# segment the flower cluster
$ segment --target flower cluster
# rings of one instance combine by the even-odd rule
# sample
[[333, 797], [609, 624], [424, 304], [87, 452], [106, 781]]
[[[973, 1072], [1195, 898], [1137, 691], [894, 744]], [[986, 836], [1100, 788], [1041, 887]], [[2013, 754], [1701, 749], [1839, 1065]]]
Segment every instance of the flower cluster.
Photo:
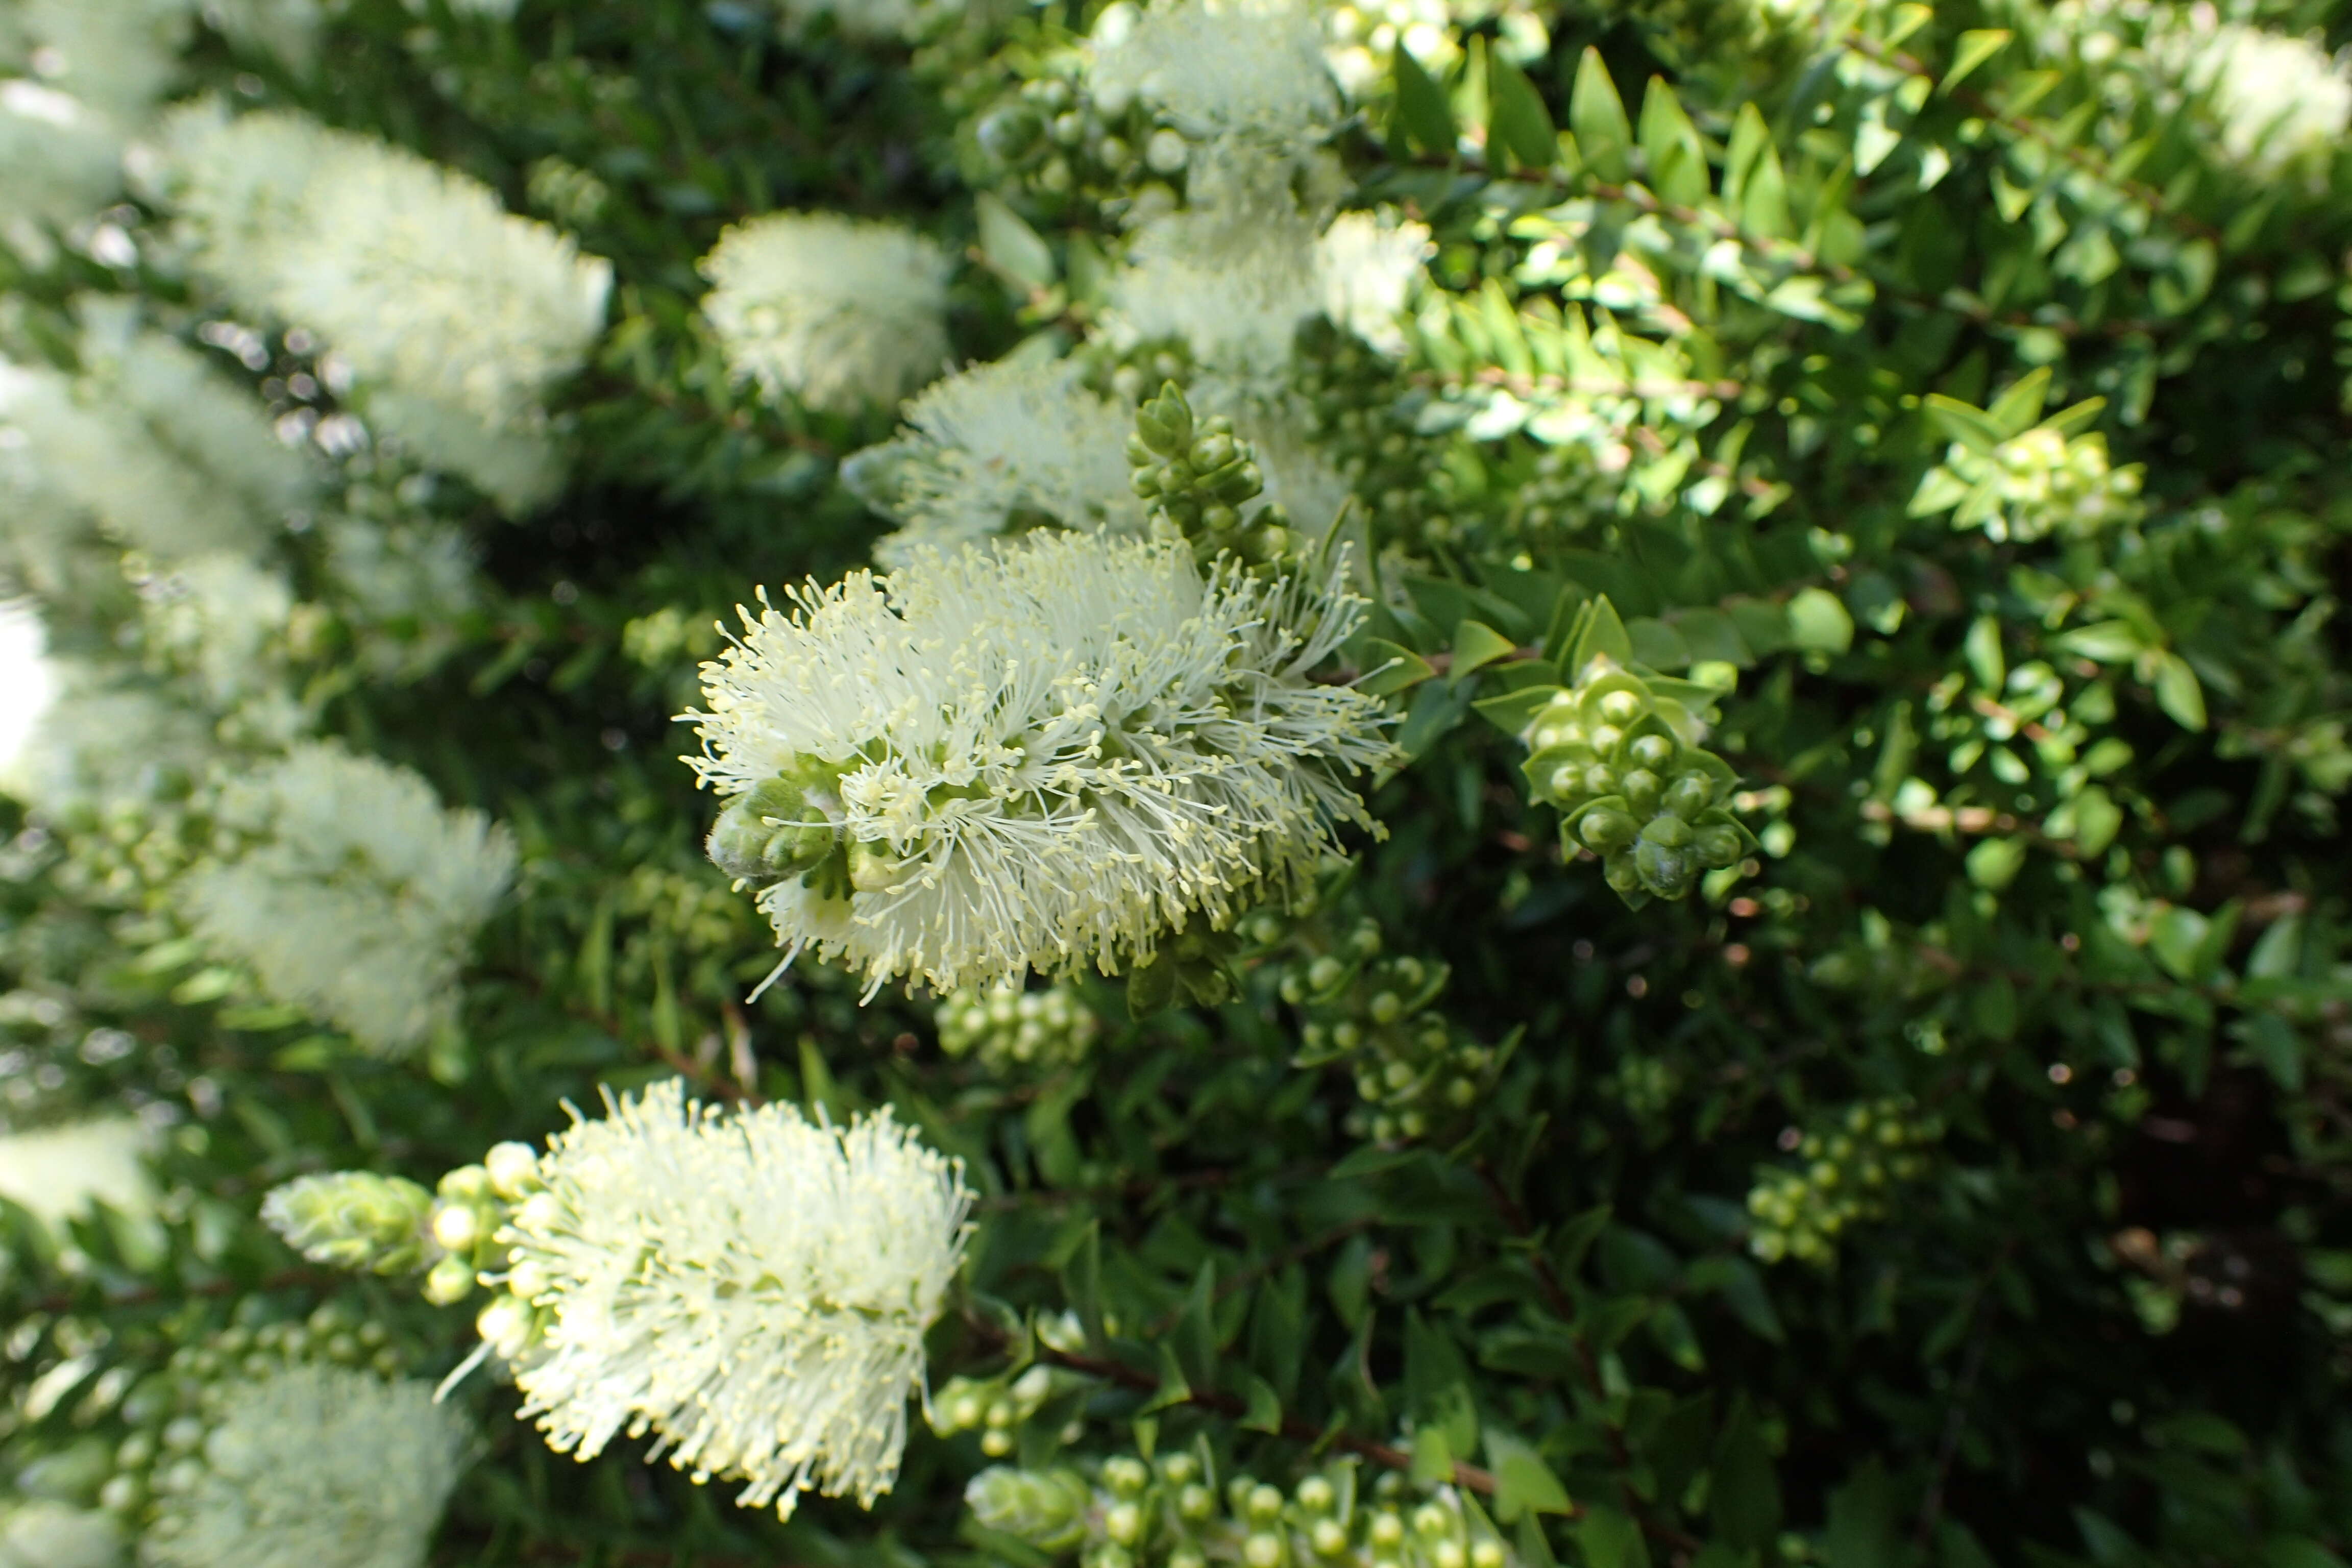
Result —
[[741, 1503], [790, 1513], [804, 1489], [870, 1503], [893, 1484], [906, 1436], [906, 1397], [923, 1384], [923, 1336], [960, 1262], [970, 1201], [959, 1164], [925, 1147], [885, 1110], [839, 1128], [780, 1104], [736, 1111], [692, 1104], [675, 1080], [607, 1104], [607, 1115], [557, 1134], [534, 1168], [509, 1173], [524, 1195], [495, 1238], [509, 1258], [500, 1295], [479, 1317], [485, 1342], [513, 1364], [526, 1405], [556, 1449], [591, 1459], [624, 1431], [657, 1433], [656, 1453], [695, 1477], [742, 1479]]
[[796, 590], [791, 615], [765, 605], [737, 645], [703, 668], [709, 711], [692, 714], [705, 746], [697, 769], [730, 802], [709, 840], [720, 868], [753, 885], [784, 947], [844, 957], [875, 985], [909, 975], [943, 991], [1092, 963], [1107, 973], [1151, 957], [1164, 931], [1199, 917], [1220, 927], [1262, 892], [1288, 885], [1328, 854], [1336, 824], [1369, 821], [1345, 779], [1386, 756], [1381, 707], [1368, 694], [1308, 679], [1351, 631], [1360, 608], [1339, 576], [1256, 578], [1226, 563], [1202, 575], [1182, 543], [1048, 531], [1029, 534], [992, 553], [925, 554], [887, 578], [861, 572], [833, 586]]
[[249, 966], [272, 998], [310, 1009], [373, 1050], [395, 1053], [412, 1048], [455, 1015], [455, 983], [473, 932], [503, 896], [516, 866], [512, 837], [477, 811], [446, 811], [421, 776], [320, 742], [304, 743], [278, 762], [224, 786], [216, 818], [237, 848], [189, 873], [183, 889], [190, 926], [221, 959]]
[[905, 564], [921, 545], [950, 547], [1010, 531], [1032, 520], [1068, 528], [1140, 532], [1145, 519], [1118, 452], [1130, 417], [1117, 404], [1085, 388], [1077, 362], [1011, 359], [970, 368], [939, 381], [905, 405], [906, 433], [892, 442], [856, 454], [844, 468], [845, 477], [873, 507], [899, 521], [899, 530], [876, 543], [876, 558], [887, 565]]
[[159, 183], [176, 203], [206, 282], [236, 307], [317, 332], [354, 373], [370, 418], [443, 467], [467, 477], [510, 509], [540, 500], [555, 479], [538, 402], [551, 384], [578, 367], [603, 327], [611, 268], [544, 225], [508, 214], [487, 185], [400, 149], [276, 110], [227, 119], [209, 105], [177, 111], [167, 123]]
[[700, 266], [714, 286], [703, 310], [737, 378], [756, 383], [771, 399], [792, 395], [818, 409], [845, 412], [901, 398], [938, 375], [948, 361], [945, 311], [950, 258], [934, 241], [896, 225], [821, 213], [774, 213], [730, 227]]

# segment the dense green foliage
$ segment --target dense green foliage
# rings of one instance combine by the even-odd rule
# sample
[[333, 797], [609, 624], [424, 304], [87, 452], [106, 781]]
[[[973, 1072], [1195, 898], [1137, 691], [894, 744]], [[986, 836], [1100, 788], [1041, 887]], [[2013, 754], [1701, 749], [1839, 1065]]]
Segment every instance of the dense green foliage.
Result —
[[[1297, 392], [1355, 495], [1346, 523], [1374, 610], [1343, 671], [1390, 699], [1401, 755], [1316, 898], [1185, 937], [1134, 979], [1061, 982], [1050, 1004], [906, 994], [806, 962], [750, 1000], [778, 958], [759, 911], [704, 855], [717, 805], [677, 759], [717, 621], [752, 593], [862, 565], [884, 526], [840, 480], [841, 458], [891, 437], [893, 411], [816, 412], [736, 383], [701, 316], [698, 263], [728, 224], [780, 207], [897, 216], [947, 245], [958, 361], [1088, 334], [1135, 190], [1094, 130], [1045, 131], [1097, 5], [962, 17], [912, 47], [803, 33], [733, 0], [526, 0], [511, 20], [352, 0], [303, 68], [202, 33], [189, 81], [384, 137], [470, 173], [614, 264], [614, 321], [551, 403], [572, 467], [561, 496], [520, 516], [370, 456], [339, 469], [335, 504], [460, 522], [480, 552], [478, 605], [363, 637], [323, 578], [318, 532], [281, 541], [303, 609], [273, 649], [332, 735], [413, 768], [516, 833], [516, 891], [477, 940], [457, 1022], [404, 1061], [373, 1058], [187, 941], [167, 874], [211, 829], [150, 806], [66, 824], [0, 805], [0, 1096], [18, 1130], [126, 1104], [174, 1104], [155, 1220], [8, 1221], [5, 1445], [23, 1490], [89, 1498], [141, 1414], [124, 1400], [176, 1348], [331, 1306], [436, 1377], [472, 1348], [472, 1310], [427, 1305], [402, 1266], [354, 1276], [300, 1261], [257, 1217], [263, 1194], [299, 1173], [366, 1168], [421, 1183], [565, 1125], [564, 1105], [683, 1073], [705, 1097], [898, 1109], [981, 1193], [967, 1269], [930, 1341], [934, 1419], [875, 1509], [815, 1499], [782, 1524], [622, 1446], [586, 1467], [548, 1451], [494, 1376], [462, 1385], [485, 1440], [435, 1547], [436, 1563], [1189, 1564], [1174, 1535], [1107, 1536], [1108, 1509], [1214, 1476], [1202, 1520], [1323, 1519], [1390, 1474], [1468, 1500], [1412, 1547], [1431, 1563], [1766, 1565], [2330, 1564], [2352, 1558], [2352, 934], [2338, 802], [2352, 775], [2343, 633], [2352, 164], [2337, 135], [2270, 161], [2232, 148], [2215, 91], [2183, 75], [2174, 8], [1668, 0], [1461, 12], [1426, 69], [1400, 49], [1335, 139], [1348, 207], [1393, 206], [1431, 226], [1434, 248], [1396, 356], [1320, 322], [1301, 334]], [[0, 260], [0, 353], [69, 364], [76, 295], [135, 292], [187, 340], [220, 313], [170, 264], [160, 208], [117, 208], [138, 259]], [[282, 415], [333, 409], [306, 344], [279, 333], [232, 371]], [[53, 650], [120, 654], [136, 595], [118, 580], [50, 605]], [[1182, 352], [1084, 347], [1129, 405], [1188, 373]], [[2263, 0], [2244, 19], [2352, 43], [2352, 16], [2321, 0]]]

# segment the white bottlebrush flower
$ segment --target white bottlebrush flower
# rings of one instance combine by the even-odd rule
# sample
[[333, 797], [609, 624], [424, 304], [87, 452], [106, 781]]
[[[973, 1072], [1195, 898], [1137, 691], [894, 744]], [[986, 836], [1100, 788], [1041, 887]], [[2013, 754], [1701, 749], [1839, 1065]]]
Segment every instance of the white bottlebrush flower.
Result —
[[366, 1373], [312, 1363], [223, 1381], [209, 1393], [204, 1438], [185, 1483], [160, 1489], [155, 1518], [140, 1542], [143, 1568], [421, 1568], [449, 1494], [463, 1471], [470, 1438], [464, 1420], [454, 1408], [435, 1402], [430, 1385], [418, 1381], [388, 1382]]
[[512, 1248], [509, 1290], [532, 1303], [541, 1329], [518, 1359], [515, 1380], [553, 1447], [590, 1459], [621, 1434], [656, 1433], [656, 1453], [695, 1477], [744, 1481], [739, 1502], [789, 1513], [805, 1489], [869, 1505], [894, 1482], [907, 1432], [906, 1400], [924, 1385], [923, 1337], [960, 1263], [971, 1197], [957, 1163], [926, 1147], [883, 1110], [840, 1129], [781, 1104], [732, 1111], [690, 1104], [675, 1079], [608, 1105], [604, 1120], [583, 1121], [553, 1138], [536, 1172], [544, 1187], [521, 1204], [499, 1237]]
[[1112, 279], [1110, 338], [1118, 344], [1173, 337], [1187, 345], [1199, 365], [1229, 383], [1251, 385], [1268, 397], [1288, 384], [1297, 328], [1323, 310], [1316, 228], [1282, 185], [1254, 189], [1237, 184], [1217, 204], [1168, 214], [1146, 225], [1133, 239], [1128, 265]]
[[306, 328], [326, 342], [356, 376], [363, 411], [432, 462], [469, 478], [512, 510], [544, 497], [553, 476], [538, 402], [551, 383], [579, 367], [603, 327], [611, 268], [544, 224], [506, 213], [493, 192], [470, 177], [373, 139], [330, 130], [291, 114], [266, 111], [229, 121], [211, 105], [175, 113], [166, 126], [152, 180], [177, 206], [205, 279], [238, 308]]
[[365, 411], [370, 427], [423, 463], [462, 477], [509, 513], [520, 513], [548, 499], [561, 487], [563, 475], [562, 454], [548, 432], [524, 425], [494, 429], [466, 410], [428, 397], [409, 395], [397, 387], [377, 387], [365, 397]]
[[1349, 212], [1337, 216], [1316, 242], [1316, 268], [1324, 316], [1384, 353], [1399, 355], [1406, 345], [1401, 320], [1413, 284], [1434, 248], [1429, 228], [1419, 222], [1399, 221], [1392, 213]]
[[493, 430], [529, 421], [545, 387], [580, 365], [603, 327], [611, 277], [609, 262], [580, 255], [572, 240], [544, 224], [506, 213], [494, 192], [470, 176], [370, 139], [330, 132], [331, 153], [304, 193], [304, 221], [273, 244], [273, 303], [279, 317], [314, 331], [349, 363], [362, 384], [379, 384], [467, 411]]
[[307, 68], [315, 58], [319, 32], [326, 18], [323, 0], [206, 0], [203, 10], [207, 21], [244, 47], [268, 51], [297, 68]]
[[876, 545], [876, 556], [887, 565], [903, 563], [919, 545], [951, 546], [1005, 532], [1024, 514], [1071, 528], [1141, 531], [1146, 510], [1132, 490], [1125, 442], [1134, 422], [1130, 411], [1084, 388], [1076, 362], [1015, 360], [974, 366], [936, 383], [905, 406], [908, 431], [895, 441], [856, 456], [845, 470], [871, 475], [860, 492], [900, 522], [900, 530]]
[[60, 820], [116, 805], [184, 795], [205, 772], [215, 752], [211, 726], [203, 717], [152, 688], [125, 682], [95, 667], [60, 660], [53, 664], [57, 693], [35, 724], [6, 782], [36, 812]]
[[58, 671], [46, 654], [46, 633], [36, 608], [25, 600], [0, 602], [0, 791], [11, 791], [18, 783], [17, 766], [36, 729], [54, 700], [58, 683]]
[[740, 641], [703, 669], [709, 712], [693, 714], [706, 751], [694, 765], [731, 805], [712, 838], [721, 867], [768, 884], [759, 900], [789, 954], [808, 947], [846, 959], [876, 985], [906, 975], [944, 991], [1092, 963], [1107, 972], [1150, 959], [1164, 933], [1199, 917], [1220, 926], [1250, 897], [1303, 877], [1328, 854], [1336, 823], [1369, 821], [1344, 779], [1386, 756], [1380, 704], [1355, 689], [1307, 679], [1352, 630], [1361, 606], [1329, 577], [1266, 582], [1222, 565], [1204, 581], [1182, 544], [1041, 530], [991, 552], [922, 553], [898, 573], [794, 590], [791, 615], [765, 606]]
[[735, 375], [757, 383], [771, 398], [791, 394], [815, 408], [842, 411], [898, 400], [938, 375], [947, 362], [946, 289], [952, 265], [946, 252], [930, 239], [894, 224], [820, 213], [775, 213], [729, 228], [699, 267], [714, 286], [703, 307]]
[[101, 207], [121, 187], [123, 145], [120, 132], [111, 121], [74, 97], [44, 83], [20, 79], [0, 81], [0, 237], [37, 263], [46, 263], [55, 247], [46, 229], [64, 227]]
[[45, 1499], [23, 1502], [0, 1517], [0, 1568], [119, 1568], [126, 1562], [126, 1542], [121, 1527], [110, 1514]]
[[795, 35], [807, 32], [829, 16], [833, 27], [845, 38], [864, 42], [910, 41], [918, 37], [939, 7], [923, 0], [778, 0], [777, 9], [785, 30]]
[[99, 1203], [131, 1216], [144, 1215], [152, 1208], [155, 1194], [144, 1162], [153, 1144], [148, 1130], [133, 1117], [105, 1117], [83, 1122], [0, 1135], [0, 1194], [51, 1224], [85, 1213]]
[[404, 769], [320, 743], [308, 743], [271, 765], [224, 786], [217, 815], [227, 830], [249, 837], [249, 847], [190, 872], [183, 889], [192, 927], [218, 957], [248, 965], [271, 997], [308, 1008], [373, 1049], [393, 1053], [413, 1047], [454, 1012], [456, 981], [474, 931], [497, 905], [511, 879], [517, 856], [510, 836], [475, 810], [445, 810], [425, 780]]
[[20, 26], [31, 46], [34, 68], [47, 84], [69, 94], [126, 129], [134, 128], [167, 92], [179, 69], [178, 59], [191, 32], [196, 6], [192, 0], [16, 0]]
[[1171, 337], [1182, 341], [1208, 374], [1272, 397], [1288, 381], [1297, 328], [1319, 314], [1392, 355], [1404, 346], [1400, 317], [1432, 246], [1427, 227], [1387, 215], [1341, 213], [1320, 231], [1280, 184], [1238, 181], [1221, 186], [1211, 203], [1165, 215], [1144, 226], [1133, 238], [1128, 266], [1112, 279], [1112, 341], [1126, 343]]
[[2336, 58], [2309, 39], [2237, 24], [2224, 24], [2209, 34], [2200, 30], [2175, 39], [2186, 57], [2191, 87], [2210, 92], [2211, 107], [2221, 122], [2222, 150], [2232, 162], [2264, 174], [2309, 158], [2332, 156], [2352, 124], [2352, 76]]
[[1097, 100], [1114, 113], [1139, 98], [1194, 142], [1246, 139], [1295, 158], [1325, 139], [1340, 116], [1339, 95], [1325, 62], [1319, 11], [1297, 0], [1166, 0], [1139, 14], [1129, 5], [1107, 10], [1094, 33], [1088, 83]]
[[210, 554], [194, 558], [141, 584], [147, 646], [194, 676], [205, 701], [223, 711], [278, 685], [278, 660], [271, 657], [293, 614], [295, 598], [283, 574], [258, 565], [240, 555]]
[[310, 480], [302, 459], [279, 443], [252, 395], [172, 340], [143, 331], [117, 344], [100, 333], [85, 334], [86, 374], [75, 379], [49, 368], [0, 364], [0, 434], [40, 486], [90, 515], [115, 539], [170, 560], [209, 552], [249, 552], [302, 497]]

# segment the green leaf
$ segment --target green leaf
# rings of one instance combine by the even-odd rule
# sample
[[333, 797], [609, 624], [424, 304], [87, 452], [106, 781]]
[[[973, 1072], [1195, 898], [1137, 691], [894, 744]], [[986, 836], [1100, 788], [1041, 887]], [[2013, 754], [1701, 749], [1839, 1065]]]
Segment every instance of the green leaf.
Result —
[[992, 193], [982, 191], [974, 200], [979, 246], [984, 261], [998, 273], [1035, 291], [1048, 289], [1058, 279], [1058, 268], [1050, 246], [1011, 207]]
[[1929, 394], [1922, 403], [1933, 422], [1943, 430], [1948, 438], [1958, 441], [1984, 455], [1989, 455], [2007, 438], [2008, 433], [1988, 413], [1960, 400], [1939, 394]]
[[1735, 1398], [1714, 1447], [1708, 1508], [1716, 1528], [1727, 1543], [1738, 1548], [1755, 1548], [1769, 1544], [1778, 1531], [1782, 1514], [1782, 1501], [1775, 1470], [1764, 1442], [1761, 1426], [1744, 1392]]
[[1281, 1433], [1283, 1422], [1281, 1401], [1275, 1388], [1255, 1373], [1245, 1369], [1238, 1373], [1238, 1382], [1244, 1399], [1245, 1409], [1240, 1424], [1244, 1429], [1274, 1434]]
[[1436, 672], [1422, 656], [1398, 644], [1375, 637], [1366, 643], [1367, 672], [1358, 683], [1358, 689], [1371, 696], [1381, 697], [1402, 691], [1433, 678]]
[[2195, 731], [2206, 729], [2208, 717], [2200, 683], [2193, 669], [2178, 655], [2168, 650], [2158, 650], [2151, 656], [2155, 666], [2153, 687], [2159, 707], [2184, 729]]
[[1692, 662], [1692, 653], [1675, 626], [1653, 617], [1639, 617], [1626, 623], [1626, 630], [1633, 647], [1634, 661], [1658, 670], [1673, 670], [1685, 668]]
[[1490, 149], [1499, 145], [1521, 166], [1531, 169], [1548, 169], [1558, 160], [1559, 149], [1556, 128], [1536, 89], [1518, 67], [1498, 50], [1489, 48], [1486, 54], [1489, 108], [1488, 141]]
[[1532, 1446], [1521, 1438], [1490, 1425], [1485, 1433], [1485, 1449], [1489, 1470], [1496, 1476], [1495, 1513], [1499, 1521], [1509, 1524], [1528, 1514], [1570, 1514], [1575, 1510], [1569, 1493]]
[[1174, 1349], [1189, 1386], [1208, 1391], [1216, 1387], [1219, 1351], [1214, 1319], [1216, 1298], [1214, 1260], [1202, 1261], [1168, 1340]]
[[1459, 134], [1446, 96], [1401, 41], [1392, 51], [1395, 100], [1391, 140], [1401, 136], [1421, 151], [1451, 159], [1455, 153]]
[[1761, 151], [1742, 195], [1739, 220], [1741, 228], [1748, 237], [1769, 239], [1794, 238], [1794, 226], [1788, 203], [1784, 173], [1776, 150], [1768, 145]]
[[1621, 665], [1634, 662], [1634, 652], [1631, 639], [1610, 598], [1605, 594], [1589, 602], [1580, 616], [1578, 631], [1571, 642], [1570, 655], [1562, 663], [1563, 673], [1570, 681], [1580, 678], [1591, 659], [1603, 656]]
[[2084, 626], [2065, 634], [2056, 640], [2063, 650], [2099, 662], [2120, 662], [2136, 658], [2146, 647], [2145, 639], [2137, 629], [2126, 622], [2118, 620]]
[[1972, 882], [1991, 891], [1999, 891], [2008, 887], [2022, 868], [2027, 847], [2025, 840], [2018, 837], [1983, 839], [1968, 853], [1965, 863], [1968, 876]]
[[2039, 418], [2045, 403], [2052, 376], [2050, 369], [2045, 366], [2028, 374], [2008, 387], [1986, 412], [1986, 416], [2000, 432], [2003, 439], [2015, 436], [2032, 426]]
[[1473, 703], [1473, 710], [1508, 735], [1517, 737], [1561, 689], [1556, 685], [1537, 685], [1480, 700]]
[[1628, 1515], [1612, 1507], [1591, 1503], [1576, 1525], [1576, 1538], [1590, 1568], [1650, 1568], [1651, 1557], [1638, 1524]]
[[1709, 194], [1710, 177], [1703, 143], [1698, 132], [1665, 79], [1653, 75], [1643, 95], [1639, 140], [1647, 164], [1646, 176], [1652, 190], [1664, 202], [1694, 206], [1706, 201]]
[[1451, 675], [1456, 681], [1485, 666], [1517, 652], [1517, 644], [1480, 621], [1465, 619], [1457, 627], [1453, 637]]
[[1941, 90], [1949, 91], [2009, 43], [2013, 36], [2008, 29], [1969, 29], [1962, 32], [1958, 38], [1952, 61], [1939, 84]]
[[1825, 589], [1816, 587], [1802, 590], [1791, 597], [1786, 607], [1793, 647], [1803, 651], [1842, 655], [1851, 650], [1854, 630], [1852, 616], [1837, 595]]
[[1072, 1252], [1061, 1269], [1062, 1292], [1070, 1310], [1077, 1316], [1090, 1352], [1098, 1356], [1107, 1352], [1108, 1341], [1105, 1326], [1101, 1285], [1102, 1279], [1099, 1221], [1087, 1220], [1081, 1243]]
[[1471, 1391], [1469, 1365], [1450, 1335], [1430, 1324], [1416, 1309], [1407, 1310], [1405, 1347], [1405, 1378], [1408, 1406], [1414, 1415], [1417, 1427], [1433, 1426], [1443, 1431], [1453, 1453], [1470, 1453], [1478, 1442], [1479, 1420]]
[[1826, 1568], [1887, 1568], [1899, 1562], [1895, 1491], [1881, 1463], [1874, 1458], [1830, 1498], [1827, 1526], [1822, 1538], [1822, 1559]]
[[1624, 107], [1597, 48], [1588, 47], [1580, 58], [1572, 92], [1570, 120], [1580, 158], [1602, 180], [1622, 183], [1630, 176], [1633, 137]]
[[2099, 856], [2112, 844], [2123, 823], [2125, 816], [2103, 786], [2090, 784], [2078, 793], [2074, 801], [2074, 841], [2079, 852], [2086, 858]]

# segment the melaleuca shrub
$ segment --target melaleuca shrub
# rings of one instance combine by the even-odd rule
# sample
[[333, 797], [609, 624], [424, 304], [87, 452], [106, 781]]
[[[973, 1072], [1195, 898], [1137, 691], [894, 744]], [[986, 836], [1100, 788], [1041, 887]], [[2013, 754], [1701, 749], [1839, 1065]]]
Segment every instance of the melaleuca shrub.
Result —
[[0, 1568], [824, 1562], [847, 1568], [1979, 1568], [1987, 1563], [2317, 1566], [2352, 1559], [2352, 1156], [2343, 446], [2352, 404], [2352, 20], [2317, 1], [1671, 0], [1540, 10], [1514, 0], [1081, 0], [1054, 8], [875, 0], [26, 0], [0, 6]]

